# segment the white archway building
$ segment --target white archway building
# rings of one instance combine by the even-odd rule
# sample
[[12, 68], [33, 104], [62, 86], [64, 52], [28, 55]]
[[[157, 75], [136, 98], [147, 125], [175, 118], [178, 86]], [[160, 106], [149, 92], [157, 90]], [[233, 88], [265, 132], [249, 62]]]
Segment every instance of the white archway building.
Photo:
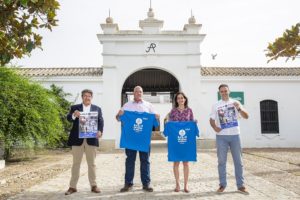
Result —
[[[102, 101], [103, 108], [109, 108], [115, 112], [104, 112], [104, 119], [113, 119], [116, 113], [120, 107], [121, 93], [124, 82], [133, 73], [143, 69], [150, 68], [160, 69], [170, 73], [177, 79], [180, 85], [180, 89], [184, 91], [190, 99], [191, 105], [194, 109], [194, 113], [200, 113], [200, 107], [196, 105], [200, 102], [199, 95], [196, 95], [194, 88], [200, 88], [200, 44], [206, 35], [199, 34], [201, 25], [195, 23], [194, 17], [189, 18], [189, 24], [186, 24], [183, 31], [162, 31], [163, 22], [154, 18], [154, 14], [151, 7], [148, 13], [148, 18], [139, 22], [139, 26], [143, 30], [125, 31], [118, 30], [118, 25], [113, 23], [112, 17], [108, 17], [105, 24], [100, 24], [103, 30], [103, 34], [98, 34], [98, 38], [103, 46], [103, 98], [110, 101]], [[118, 123], [114, 121], [106, 124], [106, 131], [118, 138], [120, 132]]]
[[[39, 81], [46, 87], [53, 83], [59, 86], [63, 86], [64, 90], [72, 94], [71, 101], [75, 103], [81, 103], [80, 91], [88, 87], [94, 91], [94, 103], [102, 107], [105, 121], [104, 137], [101, 143], [105, 148], [118, 148], [120, 133], [120, 124], [115, 119], [115, 115], [121, 107], [122, 93], [125, 81], [134, 73], [145, 69], [157, 69], [167, 72], [177, 79], [179, 85], [179, 89], [186, 93], [189, 99], [189, 105], [193, 109], [195, 117], [198, 121], [204, 143], [209, 139], [215, 139], [215, 134], [209, 124], [209, 116], [212, 104], [218, 100], [217, 92], [218, 86], [222, 83], [227, 83], [232, 91], [243, 103], [250, 114], [250, 119], [241, 121], [241, 134], [243, 147], [300, 147], [300, 132], [298, 127], [300, 108], [299, 100], [300, 96], [300, 68], [233, 68], [223, 67], [217, 68], [201, 66], [200, 57], [200, 45], [206, 35], [199, 33], [202, 24], [197, 24], [193, 15], [181, 31], [162, 31], [163, 22], [154, 18], [154, 11], [150, 8], [146, 19], [139, 21], [140, 30], [118, 30], [118, 24], [114, 23], [111, 17], [106, 18], [106, 24], [100, 24], [104, 33], [96, 35], [103, 46], [103, 66], [96, 68], [22, 68], [21, 73], [28, 75]], [[171, 103], [160, 100], [155, 106], [161, 114], [161, 123], [164, 116], [171, 108]], [[154, 79], [158, 77], [149, 77]]]

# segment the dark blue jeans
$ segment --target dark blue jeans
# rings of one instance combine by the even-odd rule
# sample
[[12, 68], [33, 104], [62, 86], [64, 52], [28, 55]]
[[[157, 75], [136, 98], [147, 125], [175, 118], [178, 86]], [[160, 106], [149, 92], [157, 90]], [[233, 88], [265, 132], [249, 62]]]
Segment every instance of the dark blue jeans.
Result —
[[[135, 167], [135, 163], [137, 151], [135, 150], [125, 149], [126, 157], [127, 155], [125, 166], [126, 170], [125, 175], [125, 184], [128, 185], [132, 186], [133, 184], [134, 175]], [[150, 151], [148, 152], [143, 152], [139, 151], [140, 163], [140, 167], [141, 179], [143, 186], [148, 186], [150, 183], [150, 163], [149, 161]]]

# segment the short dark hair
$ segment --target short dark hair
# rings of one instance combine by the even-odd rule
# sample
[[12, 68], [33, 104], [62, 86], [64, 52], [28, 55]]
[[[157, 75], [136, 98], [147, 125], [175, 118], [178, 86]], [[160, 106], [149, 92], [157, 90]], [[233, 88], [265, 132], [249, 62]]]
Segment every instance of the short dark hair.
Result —
[[221, 84], [218, 88], [219, 91], [222, 87], [227, 87], [229, 90], [229, 86], [226, 84]]
[[93, 91], [89, 89], [85, 89], [83, 90], [82, 90], [81, 94], [82, 98], [84, 94], [87, 93], [91, 94], [92, 97], [93, 95]]
[[186, 109], [187, 106], [188, 108], [188, 99], [184, 93], [182, 92], [178, 92], [175, 94], [174, 101], [174, 106], [176, 109], [179, 105], [177, 101], [177, 99], [178, 95], [182, 95], [186, 100], [184, 105]]

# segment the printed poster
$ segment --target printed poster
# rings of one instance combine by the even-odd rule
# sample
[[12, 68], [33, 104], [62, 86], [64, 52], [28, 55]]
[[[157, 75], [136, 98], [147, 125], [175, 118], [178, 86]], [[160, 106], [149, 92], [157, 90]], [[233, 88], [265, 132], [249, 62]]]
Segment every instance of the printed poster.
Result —
[[237, 120], [238, 114], [237, 116], [236, 110], [233, 104], [227, 104], [223, 106], [218, 108], [218, 110], [217, 110], [220, 123], [221, 129], [231, 128], [234, 127], [238, 126], [238, 118]]
[[98, 127], [98, 112], [80, 112], [79, 123], [79, 138], [95, 138], [97, 137]]

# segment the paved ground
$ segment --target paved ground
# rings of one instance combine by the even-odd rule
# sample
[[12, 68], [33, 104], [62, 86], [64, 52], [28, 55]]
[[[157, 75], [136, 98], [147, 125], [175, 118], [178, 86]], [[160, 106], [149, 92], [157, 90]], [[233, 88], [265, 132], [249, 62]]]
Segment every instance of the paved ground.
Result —
[[[85, 159], [82, 165], [80, 179], [78, 185], [78, 192], [66, 197], [64, 193], [68, 187], [68, 183], [70, 178], [70, 169], [64, 172], [54, 178], [34, 186], [15, 196], [10, 198], [14, 200], [25, 199], [41, 199], [45, 200], [70, 199], [168, 199], [239, 199], [300, 199], [300, 150], [293, 151], [255, 150], [245, 150], [244, 156], [245, 174], [245, 178], [250, 195], [244, 195], [237, 192], [236, 189], [232, 162], [230, 159], [227, 167], [228, 173], [228, 186], [223, 194], [218, 194], [214, 191], [218, 188], [217, 162], [215, 150], [198, 152], [198, 162], [194, 163], [190, 163], [190, 174], [189, 187], [191, 191], [189, 194], [182, 192], [177, 193], [173, 192], [175, 184], [172, 172], [172, 164], [166, 161], [167, 155], [164, 149], [153, 149], [151, 156], [151, 171], [152, 185], [155, 191], [151, 193], [144, 192], [141, 188], [139, 168], [139, 162], [136, 162], [136, 172], [134, 188], [132, 192], [124, 193], [119, 193], [119, 189], [123, 186], [125, 153], [99, 153], [97, 156], [97, 178], [98, 184], [102, 191], [100, 194], [94, 194], [90, 192], [88, 181]], [[66, 159], [69, 163], [71, 155], [69, 154]], [[181, 179], [183, 178], [181, 173]]]

